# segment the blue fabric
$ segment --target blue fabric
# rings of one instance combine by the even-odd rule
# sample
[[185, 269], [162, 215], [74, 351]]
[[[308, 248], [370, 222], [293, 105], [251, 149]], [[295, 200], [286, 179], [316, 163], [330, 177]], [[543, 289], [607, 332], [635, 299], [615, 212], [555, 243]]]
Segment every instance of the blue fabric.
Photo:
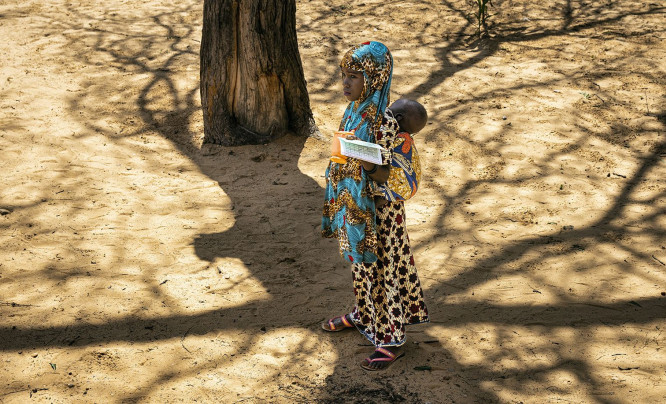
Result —
[[[324, 236], [338, 238], [340, 245], [340, 252], [345, 259], [353, 263], [376, 261], [377, 238], [375, 225], [375, 208], [372, 190], [375, 185], [362, 168], [358, 160], [349, 158], [346, 164], [331, 162], [326, 171], [327, 182], [325, 192], [325, 204], [322, 222], [322, 232]], [[356, 46], [349, 50], [342, 59], [341, 66], [363, 73], [364, 87], [359, 100], [351, 102], [346, 109], [339, 127], [340, 130], [353, 131], [359, 139], [375, 143], [389, 99], [393, 62], [389, 49], [381, 43], [372, 41]]]

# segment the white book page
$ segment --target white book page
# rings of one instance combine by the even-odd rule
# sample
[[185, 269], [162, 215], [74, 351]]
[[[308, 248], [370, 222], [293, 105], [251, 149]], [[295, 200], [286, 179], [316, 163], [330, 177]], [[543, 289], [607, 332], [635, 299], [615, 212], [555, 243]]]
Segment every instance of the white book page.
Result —
[[341, 154], [345, 156], [354, 158], [380, 165], [382, 165], [382, 147], [376, 144], [359, 140], [348, 140], [341, 137], [340, 136]]

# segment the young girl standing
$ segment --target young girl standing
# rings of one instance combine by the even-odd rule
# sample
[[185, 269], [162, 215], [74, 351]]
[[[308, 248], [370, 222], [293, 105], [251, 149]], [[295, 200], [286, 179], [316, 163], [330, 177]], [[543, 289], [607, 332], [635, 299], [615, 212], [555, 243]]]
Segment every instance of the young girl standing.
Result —
[[393, 63], [392, 55], [384, 44], [372, 41], [353, 47], [344, 56], [340, 64], [344, 95], [350, 102], [343, 116], [339, 130], [353, 131], [356, 138], [381, 145], [388, 151], [384, 157], [384, 166], [350, 158], [343, 165], [332, 161], [326, 171], [327, 180], [321, 233], [325, 236], [339, 239], [341, 255], [352, 264], [353, 284], [356, 301], [351, 313], [331, 319], [321, 326], [327, 331], [336, 331], [356, 327], [377, 349], [360, 364], [366, 370], [383, 370], [404, 354], [402, 347], [406, 340], [405, 325], [428, 322], [428, 314], [407, 236], [404, 203], [399, 201], [376, 205], [383, 194], [381, 185], [388, 179], [393, 147], [397, 139], [398, 124], [388, 109]]

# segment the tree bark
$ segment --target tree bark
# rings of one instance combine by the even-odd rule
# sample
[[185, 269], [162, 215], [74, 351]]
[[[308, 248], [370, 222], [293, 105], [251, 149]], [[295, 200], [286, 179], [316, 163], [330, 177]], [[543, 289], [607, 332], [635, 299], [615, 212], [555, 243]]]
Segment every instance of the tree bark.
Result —
[[228, 146], [267, 143], [290, 131], [298, 135], [308, 136], [318, 133], [312, 114], [297, 43], [295, 14], [296, 10], [295, 0], [204, 0], [203, 27], [200, 54], [200, 88], [204, 122], [204, 142]]

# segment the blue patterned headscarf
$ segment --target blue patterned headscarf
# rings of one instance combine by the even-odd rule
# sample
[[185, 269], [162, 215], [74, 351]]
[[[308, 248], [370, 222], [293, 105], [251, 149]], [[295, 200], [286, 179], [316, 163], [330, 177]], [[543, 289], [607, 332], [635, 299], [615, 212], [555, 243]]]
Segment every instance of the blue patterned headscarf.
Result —
[[[327, 181], [325, 193], [326, 200], [322, 220], [322, 234], [326, 237], [336, 237], [340, 243], [340, 251], [344, 258], [353, 263], [377, 261], [377, 238], [375, 224], [375, 208], [373, 196], [374, 183], [365, 172], [358, 160], [349, 158], [345, 164], [331, 162], [326, 172]], [[354, 131], [356, 136], [362, 140], [375, 143], [381, 135], [380, 130], [385, 111], [389, 103], [389, 96], [393, 64], [393, 60], [389, 49], [381, 43], [372, 41], [353, 47], [343, 57], [340, 66], [363, 73], [364, 85], [359, 100], [352, 101], [345, 110], [339, 129], [346, 131]]]
[[343, 58], [340, 65], [352, 70], [362, 72], [364, 79], [364, 86], [359, 100], [351, 102], [347, 107], [340, 126], [340, 130], [350, 131], [355, 130], [356, 136], [365, 141], [375, 142], [375, 134], [381, 124], [384, 113], [389, 104], [391, 80], [392, 76], [393, 60], [390, 52], [386, 46], [379, 42], [372, 42], [365, 43], [349, 50]]

